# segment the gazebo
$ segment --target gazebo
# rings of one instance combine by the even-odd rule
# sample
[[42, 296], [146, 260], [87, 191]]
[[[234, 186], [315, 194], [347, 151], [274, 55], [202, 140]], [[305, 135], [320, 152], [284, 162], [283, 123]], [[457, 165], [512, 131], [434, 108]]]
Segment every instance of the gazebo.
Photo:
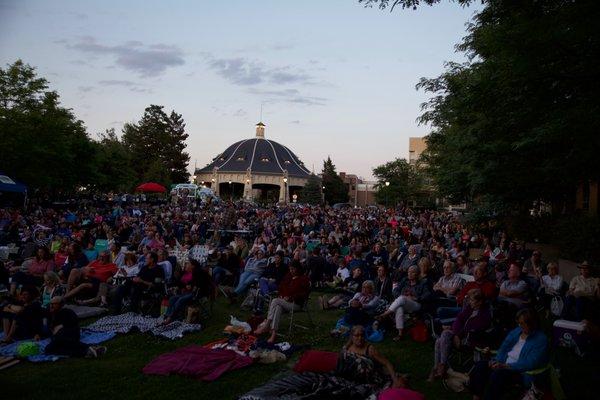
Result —
[[256, 126], [256, 137], [239, 141], [231, 145], [203, 168], [196, 169], [194, 175], [194, 183], [201, 186], [212, 188], [216, 195], [227, 198], [243, 198], [247, 200], [259, 199], [269, 201], [290, 202], [302, 190], [311, 174], [300, 159], [287, 147], [274, 141], [265, 138], [265, 125], [260, 121]]

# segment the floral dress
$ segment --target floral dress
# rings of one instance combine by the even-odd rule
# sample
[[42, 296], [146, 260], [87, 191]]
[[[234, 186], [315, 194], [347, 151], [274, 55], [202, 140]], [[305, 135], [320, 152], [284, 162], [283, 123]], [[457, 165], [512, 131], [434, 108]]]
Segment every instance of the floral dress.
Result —
[[346, 348], [343, 349], [338, 359], [338, 363], [336, 369], [336, 375], [358, 383], [363, 383], [379, 387], [383, 387], [385, 385], [387, 378], [379, 364], [369, 356], [368, 357], [370, 345], [367, 345], [366, 351], [364, 355], [351, 352]]

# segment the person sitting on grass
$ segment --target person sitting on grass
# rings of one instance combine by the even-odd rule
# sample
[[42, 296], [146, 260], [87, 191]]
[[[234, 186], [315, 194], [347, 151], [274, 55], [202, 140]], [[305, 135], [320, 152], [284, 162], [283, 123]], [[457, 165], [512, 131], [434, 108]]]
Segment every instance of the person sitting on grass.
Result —
[[445, 328], [435, 343], [434, 367], [430, 373], [429, 381], [433, 381], [436, 378], [441, 378], [445, 376], [448, 365], [448, 359], [453, 348], [459, 349], [462, 346], [470, 347], [480, 343], [483, 332], [491, 326], [492, 318], [491, 312], [485, 301], [483, 293], [478, 289], [472, 289], [467, 296], [468, 302], [450, 327]]
[[542, 302], [546, 309], [550, 309], [551, 302], [554, 297], [563, 295], [563, 286], [564, 280], [559, 274], [558, 268], [558, 264], [555, 262], [550, 262], [547, 266], [547, 274], [540, 277], [539, 292], [540, 297]]
[[362, 287], [362, 283], [364, 282], [363, 271], [361, 268], [355, 268], [351, 273], [351, 277], [345, 281], [344, 286], [340, 290], [344, 293], [336, 295], [329, 299], [325, 296], [319, 297], [319, 304], [323, 310], [337, 308], [348, 302]]
[[44, 273], [44, 285], [42, 289], [41, 294], [42, 307], [45, 309], [49, 308], [50, 300], [53, 298], [59, 296], [63, 296], [65, 292], [64, 287], [60, 283], [60, 279], [56, 273], [52, 271]]
[[438, 297], [445, 298], [450, 298], [455, 295], [461, 290], [465, 283], [464, 279], [460, 275], [455, 272], [455, 265], [451, 260], [446, 260], [443, 265], [443, 276], [439, 278], [439, 279], [433, 287], [434, 292]]
[[267, 265], [267, 260], [265, 257], [265, 251], [264, 247], [256, 247], [254, 256], [249, 258], [245, 265], [244, 271], [241, 273], [237, 287], [232, 292], [228, 293], [231, 302], [233, 303], [239, 295], [245, 293], [249, 286], [263, 275]]
[[33, 339], [38, 341], [41, 337], [43, 332], [43, 310], [40, 303], [37, 300], [39, 293], [35, 287], [31, 286], [26, 286], [21, 289], [18, 301], [8, 305], [3, 308], [2, 313], [4, 337], [1, 343], [9, 343], [15, 340]]
[[11, 268], [11, 272], [13, 272], [12, 280], [10, 290], [11, 295], [15, 296], [17, 286], [33, 286], [40, 287], [43, 283], [43, 277], [44, 273], [54, 270], [54, 263], [53, 258], [46, 246], [38, 248], [35, 256], [29, 263], [27, 270], [22, 270], [20, 266]]
[[68, 255], [66, 260], [59, 272], [59, 276], [61, 280], [66, 281], [69, 277], [71, 270], [81, 268], [89, 264], [88, 258], [86, 256], [82, 251], [81, 246], [76, 242], [74, 242], [69, 245], [68, 250]]
[[508, 279], [501, 283], [498, 300], [512, 305], [521, 308], [527, 305], [529, 301], [529, 288], [526, 282], [521, 279], [521, 267], [516, 263], [514, 262], [510, 264], [508, 272]]
[[[492, 361], [485, 360], [477, 362], [470, 373], [469, 386], [473, 395], [473, 400], [480, 400], [484, 395], [486, 400], [494, 400], [502, 398], [508, 387], [514, 383], [523, 383], [528, 388], [532, 382], [532, 377], [524, 373], [539, 368], [546, 364], [548, 357], [548, 340], [539, 327], [538, 317], [534, 310], [528, 309], [518, 310], [517, 317], [518, 326], [508, 334], [500, 347], [496, 356]], [[486, 385], [489, 381], [489, 386], [486, 391]]]
[[398, 286], [393, 292], [396, 297], [385, 312], [375, 318], [381, 320], [393, 314], [395, 317], [395, 324], [398, 334], [393, 340], [397, 341], [402, 338], [404, 330], [404, 317], [405, 313], [412, 313], [420, 310], [423, 302], [427, 301], [431, 294], [428, 288], [425, 280], [419, 280], [419, 268], [415, 265], [411, 265], [408, 270], [408, 276], [401, 281]]
[[130, 308], [132, 312], [138, 312], [143, 293], [154, 289], [157, 281], [164, 280], [164, 270], [158, 264], [158, 255], [154, 252], [149, 252], [146, 257], [146, 262], [137, 275], [131, 279], [126, 280], [124, 284], [118, 286], [116, 289], [113, 302], [113, 313], [120, 314], [124, 297], [129, 295], [130, 301]]
[[95, 358], [102, 355], [106, 352], [106, 347], [102, 346], [89, 346], [80, 342], [80, 330], [78, 318], [74, 311], [70, 309], [64, 308], [64, 301], [62, 297], [58, 296], [50, 300], [48, 327], [51, 333], [51, 340], [44, 350], [45, 354], [75, 357]]
[[380, 388], [391, 380], [393, 387], [405, 387], [405, 381], [397, 375], [391, 362], [377, 351], [375, 347], [367, 342], [365, 328], [361, 325], [355, 325], [351, 330], [349, 339], [347, 343], [343, 348], [339, 356], [335, 374], [353, 382], [370, 384]]
[[303, 273], [303, 269], [300, 263], [293, 260], [289, 267], [289, 272], [282, 281], [279, 287], [279, 297], [272, 299], [268, 309], [267, 319], [260, 324], [254, 333], [257, 335], [270, 331], [271, 333], [268, 339], [268, 343], [274, 343], [279, 326], [281, 315], [284, 311], [299, 310], [306, 301], [310, 290], [310, 279]]
[[368, 325], [373, 319], [372, 314], [378, 305], [380, 299], [374, 292], [375, 285], [372, 280], [363, 281], [361, 291], [356, 293], [348, 302], [348, 307], [346, 308], [344, 316], [338, 321], [336, 328], [330, 332], [332, 336], [337, 336], [347, 333], [350, 327], [356, 325]]
[[[588, 311], [592, 309], [593, 304], [598, 298], [600, 294], [600, 280], [591, 276], [590, 264], [585, 260], [578, 267], [580, 271], [580, 275], [575, 277], [571, 280], [567, 294], [565, 306], [565, 312], [568, 317], [572, 318], [576, 321], [581, 321], [585, 316]], [[573, 312], [570, 310], [574, 308]]]
[[273, 261], [268, 264], [264, 274], [259, 281], [260, 292], [262, 296], [266, 296], [273, 292], [277, 291], [278, 286], [287, 273], [288, 271], [288, 267], [284, 260], [284, 251], [278, 251], [273, 257]]
[[[68, 281], [69, 285], [69, 290], [64, 296], [63, 300], [67, 301], [74, 298], [84, 292], [88, 292], [89, 297], [95, 298], [99, 290], [100, 284], [104, 283], [114, 275], [118, 269], [116, 265], [110, 261], [110, 254], [106, 251], [102, 251], [97, 259], [91, 262], [88, 266], [78, 269], [71, 270]], [[106, 306], [106, 299], [104, 299], [102, 306]]]
[[194, 299], [210, 297], [214, 289], [211, 277], [202, 267], [199, 261], [194, 259], [190, 259], [185, 262], [184, 272], [180, 280], [179, 294], [172, 296], [169, 300], [169, 305], [161, 325], [167, 325], [180, 315], [184, 310]]

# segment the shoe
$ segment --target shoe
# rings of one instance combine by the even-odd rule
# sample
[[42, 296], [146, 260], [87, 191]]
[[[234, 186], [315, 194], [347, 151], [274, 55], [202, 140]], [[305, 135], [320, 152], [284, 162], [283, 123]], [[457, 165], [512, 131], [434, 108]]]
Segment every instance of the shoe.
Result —
[[103, 356], [107, 351], [107, 347], [103, 346], [97, 346], [95, 349], [97, 357]]
[[98, 356], [97, 352], [94, 346], [89, 346], [85, 356], [85, 358], [97, 358]]

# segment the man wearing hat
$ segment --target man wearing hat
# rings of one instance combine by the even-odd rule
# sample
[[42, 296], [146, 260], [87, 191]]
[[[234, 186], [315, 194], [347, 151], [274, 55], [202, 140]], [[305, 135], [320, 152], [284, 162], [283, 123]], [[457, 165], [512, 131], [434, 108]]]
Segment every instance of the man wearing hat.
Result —
[[599, 279], [591, 276], [591, 266], [587, 261], [583, 261], [578, 267], [580, 271], [580, 275], [572, 279], [569, 286], [569, 290], [567, 294], [566, 303], [566, 311], [568, 312], [574, 306], [574, 318], [576, 321], [580, 321], [584, 318], [586, 310], [589, 310], [593, 302], [597, 301], [600, 296], [599, 287]]

